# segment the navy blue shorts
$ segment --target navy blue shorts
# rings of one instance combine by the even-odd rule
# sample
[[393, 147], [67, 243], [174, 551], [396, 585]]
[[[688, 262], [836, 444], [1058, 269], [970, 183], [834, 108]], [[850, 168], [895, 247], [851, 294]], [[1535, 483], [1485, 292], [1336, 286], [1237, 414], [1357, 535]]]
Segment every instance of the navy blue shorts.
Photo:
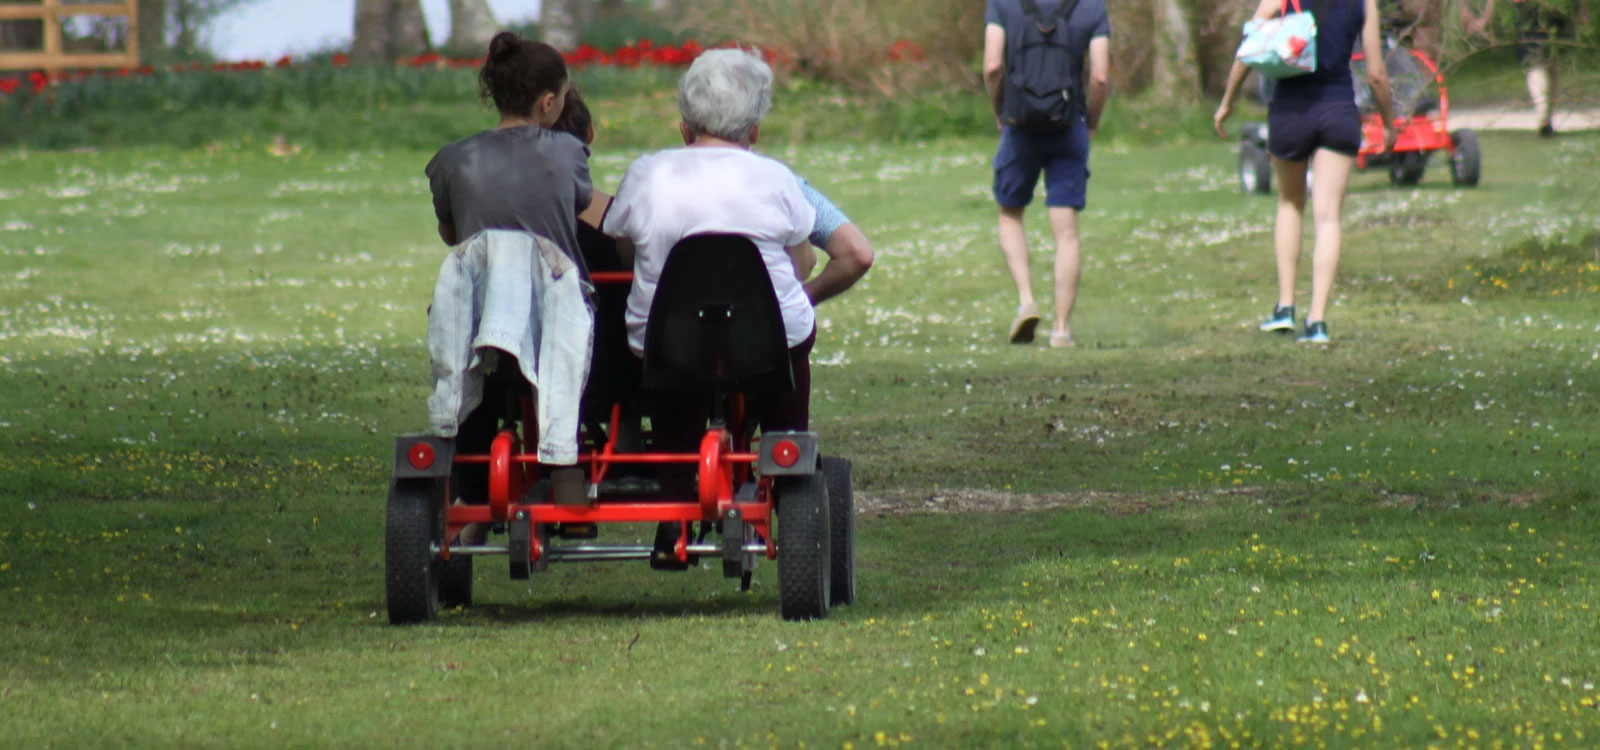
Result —
[[1269, 105], [1268, 122], [1269, 131], [1267, 149], [1271, 155], [1289, 162], [1307, 162], [1318, 148], [1353, 157], [1359, 152], [1362, 140], [1361, 115], [1354, 101], [1308, 101], [1273, 99]]
[[1087, 126], [1081, 119], [1075, 126], [1060, 132], [1027, 132], [1008, 127], [1003, 129], [998, 150], [993, 162], [995, 172], [993, 190], [996, 202], [1002, 207], [1015, 208], [1025, 207], [1031, 202], [1040, 172], [1044, 173], [1046, 185], [1046, 205], [1050, 207], [1067, 207], [1080, 210], [1086, 205], [1086, 186], [1090, 173], [1088, 168], [1089, 142]]

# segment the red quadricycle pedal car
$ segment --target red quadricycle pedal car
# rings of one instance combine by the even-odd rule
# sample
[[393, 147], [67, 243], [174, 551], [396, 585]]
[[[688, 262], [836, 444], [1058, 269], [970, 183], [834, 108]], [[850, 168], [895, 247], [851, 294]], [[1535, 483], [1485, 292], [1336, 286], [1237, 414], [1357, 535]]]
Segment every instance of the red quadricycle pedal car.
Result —
[[[1357, 169], [1387, 168], [1393, 186], [1413, 186], [1421, 181], [1433, 154], [1446, 153], [1453, 186], [1476, 187], [1481, 175], [1481, 156], [1478, 136], [1472, 129], [1449, 130], [1449, 103], [1447, 86], [1436, 62], [1423, 53], [1391, 42], [1385, 61], [1392, 89], [1397, 138], [1393, 151], [1385, 155], [1383, 126], [1365, 77], [1365, 55], [1358, 50], [1352, 57], [1351, 69], [1358, 106], [1362, 113], [1362, 144], [1356, 158]], [[1248, 123], [1242, 129], [1238, 168], [1242, 193], [1270, 194], [1273, 172], [1267, 149], [1268, 127], [1263, 123]]]
[[[847, 459], [823, 455], [814, 431], [756, 431], [745, 413], [747, 400], [795, 387], [781, 315], [763, 259], [749, 239], [728, 235], [697, 235], [681, 241], [669, 255], [651, 308], [641, 382], [645, 391], [672, 399], [703, 399], [709, 416], [696, 452], [626, 449], [619, 445], [622, 405], [612, 404], [608, 426], [587, 422], [579, 442], [588, 504], [556, 504], [535, 452], [538, 416], [529, 398], [521, 398], [520, 415], [496, 435], [487, 454], [458, 454], [451, 439], [416, 433], [398, 438], [386, 520], [386, 599], [392, 624], [432, 621], [442, 607], [469, 606], [473, 601], [473, 563], [477, 557], [504, 556], [512, 579], [525, 579], [557, 562], [652, 560], [652, 567], [691, 568], [702, 558], [720, 559], [723, 574], [748, 590], [759, 559], [776, 560], [780, 611], [785, 620], [825, 619], [832, 605], [851, 604], [855, 598], [855, 550], [852, 466]], [[625, 523], [657, 523], [656, 545], [599, 544], [600, 527]], [[458, 503], [451, 481], [465, 471], [488, 471], [488, 502]], [[595, 284], [628, 284], [630, 272], [595, 272]], [[490, 530], [483, 540], [463, 538], [468, 527]], [[619, 472], [628, 472], [630, 482], [613, 481]]]

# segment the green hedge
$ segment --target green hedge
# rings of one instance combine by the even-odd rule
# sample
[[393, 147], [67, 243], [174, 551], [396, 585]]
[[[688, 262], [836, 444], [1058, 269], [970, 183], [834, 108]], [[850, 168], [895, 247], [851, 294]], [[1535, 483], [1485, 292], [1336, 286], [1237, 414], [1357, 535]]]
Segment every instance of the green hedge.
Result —
[[[0, 99], [0, 145], [52, 149], [154, 145], [196, 147], [218, 142], [267, 141], [279, 136], [304, 147], [354, 149], [407, 148], [430, 149], [488, 127], [495, 120], [492, 111], [478, 102], [474, 70], [307, 65], [291, 68], [250, 71], [165, 71], [146, 76], [94, 77], [53, 87], [39, 96], [19, 95]], [[863, 96], [798, 77], [779, 85], [776, 108], [762, 130], [768, 141], [913, 141], [953, 136], [992, 136], [996, 130], [984, 96], [974, 89], [948, 88], [890, 98]], [[676, 138], [675, 70], [658, 68], [595, 68], [580, 69], [574, 77], [594, 109], [602, 141], [608, 146], [650, 148], [672, 145]], [[1209, 110], [1179, 111], [1115, 97], [1104, 121], [1104, 136], [1142, 141], [1207, 138]]]

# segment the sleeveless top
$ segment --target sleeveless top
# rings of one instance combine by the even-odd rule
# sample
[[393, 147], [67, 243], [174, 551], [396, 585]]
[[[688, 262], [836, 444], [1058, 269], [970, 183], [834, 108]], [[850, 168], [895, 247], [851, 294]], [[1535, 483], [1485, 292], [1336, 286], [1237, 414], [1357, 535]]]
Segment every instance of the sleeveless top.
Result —
[[[1317, 70], [1313, 73], [1278, 80], [1273, 100], [1293, 100], [1305, 102], [1353, 102], [1355, 97], [1350, 61], [1356, 42], [1360, 39], [1365, 20], [1365, 3], [1361, 0], [1323, 0], [1315, 12], [1318, 30], [1317, 45]], [[1302, 8], [1308, 8], [1312, 4], [1307, 0], [1302, 0]]]

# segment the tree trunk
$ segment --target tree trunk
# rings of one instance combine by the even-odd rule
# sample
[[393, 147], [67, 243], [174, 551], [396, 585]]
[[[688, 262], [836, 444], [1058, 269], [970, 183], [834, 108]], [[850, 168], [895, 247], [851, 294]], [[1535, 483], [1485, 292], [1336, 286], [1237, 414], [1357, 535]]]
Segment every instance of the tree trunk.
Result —
[[392, 0], [395, 33], [393, 38], [395, 46], [392, 51], [394, 58], [419, 54], [430, 50], [432, 46], [424, 15], [422, 11], [420, 0]]
[[1155, 26], [1153, 78], [1152, 83], [1155, 91], [1175, 102], [1191, 103], [1197, 100], [1200, 92], [1200, 77], [1193, 44], [1193, 35], [1188, 14], [1179, 0], [1154, 0]]
[[198, 15], [191, 3], [184, 0], [177, 0], [174, 4], [171, 17], [176, 30], [173, 48], [179, 54], [185, 57], [193, 57], [198, 53], [199, 35], [199, 20]]
[[141, 63], [148, 64], [162, 59], [165, 53], [166, 25], [167, 5], [166, 0], [141, 0], [138, 7], [137, 16], [138, 31], [137, 40]]
[[356, 0], [355, 7], [354, 34], [351, 49], [352, 62], [360, 63], [389, 62], [392, 45], [392, 31], [388, 19], [391, 0]]
[[419, 0], [356, 0], [354, 37], [351, 49], [352, 61], [359, 63], [390, 63], [402, 57], [422, 53], [431, 47]]
[[561, 51], [571, 51], [579, 45], [579, 29], [583, 8], [583, 0], [543, 0], [540, 23], [542, 40]]
[[447, 46], [456, 51], [474, 50], [480, 54], [486, 50], [489, 42], [499, 30], [499, 25], [486, 0], [450, 0], [449, 6], [450, 10], [451, 29]]
[[609, 18], [618, 18], [624, 14], [625, 6], [624, 0], [599, 0], [598, 4], [597, 13], [600, 17]]

